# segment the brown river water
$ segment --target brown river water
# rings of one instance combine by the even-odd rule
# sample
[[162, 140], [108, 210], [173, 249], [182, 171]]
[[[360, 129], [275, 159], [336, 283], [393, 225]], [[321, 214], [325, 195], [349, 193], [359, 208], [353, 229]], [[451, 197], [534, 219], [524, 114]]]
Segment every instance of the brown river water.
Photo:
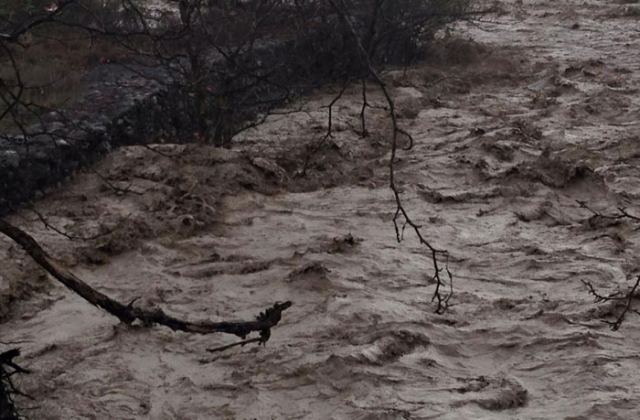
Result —
[[124, 302], [139, 297], [136, 305], [158, 305], [173, 315], [190, 319], [250, 319], [276, 301], [294, 301], [264, 348], [252, 344], [213, 354], [206, 349], [234, 342], [234, 336], [178, 334], [164, 328], [128, 328], [47, 278], [13, 243], [0, 238], [0, 298], [4, 322], [0, 327], [2, 342], [19, 342], [23, 352], [20, 362], [34, 372], [16, 381], [35, 401], [19, 400], [33, 419], [640, 419], [640, 317], [630, 313], [620, 330], [613, 331], [601, 321], [615, 319], [621, 305], [594, 303], [582, 281], [588, 281], [604, 293], [630, 287], [640, 268], [638, 225], [632, 221], [596, 218], [577, 201], [608, 215], [621, 206], [640, 215], [640, 23], [632, 5], [600, 0], [531, 1], [502, 2], [500, 12], [457, 27], [457, 39], [445, 41], [430, 63], [384, 74], [397, 100], [402, 127], [415, 135], [414, 149], [399, 152], [398, 177], [407, 209], [433, 244], [449, 251], [455, 294], [445, 315], [434, 314], [430, 259], [409, 230], [398, 245], [391, 220], [395, 209], [388, 183], [388, 123], [380, 93], [370, 89], [369, 137], [357, 136], [361, 95], [356, 85], [336, 104], [333, 135], [313, 158], [306, 177], [294, 174], [308, 144], [319, 141], [327, 127], [327, 105], [336, 93], [331, 87], [295, 105], [305, 109], [270, 117], [265, 124], [240, 136], [231, 152], [198, 145], [119, 148], [93, 169], [130, 193], [115, 192], [88, 170], [34, 204], [50, 223], [76, 236], [102, 235], [89, 241], [72, 241], [45, 228], [33, 213], [25, 210], [10, 219], [34, 235], [43, 246], [94, 287]]

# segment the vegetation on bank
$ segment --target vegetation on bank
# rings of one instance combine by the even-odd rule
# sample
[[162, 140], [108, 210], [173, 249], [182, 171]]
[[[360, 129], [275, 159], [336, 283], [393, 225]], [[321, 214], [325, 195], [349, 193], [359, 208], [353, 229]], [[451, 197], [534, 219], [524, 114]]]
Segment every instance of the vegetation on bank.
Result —
[[[66, 107], [82, 96], [86, 75], [97, 66], [108, 63], [151, 63], [166, 70], [172, 84], [189, 94], [184, 109], [191, 114], [193, 123], [201, 138], [219, 144], [226, 143], [236, 132], [228, 127], [257, 114], [245, 115], [241, 108], [257, 108], [266, 111], [312, 85], [360, 78], [365, 71], [352, 37], [336, 12], [336, 8], [344, 9], [356, 28], [373, 62], [377, 65], [406, 65], [423, 58], [425, 49], [438, 31], [450, 23], [469, 15], [471, 0], [358, 0], [346, 1], [312, 0], [292, 2], [280, 0], [236, 2], [207, 0], [169, 1], [166, 7], [151, 8], [148, 3], [135, 0], [34, 0], [26, 1], [10, 0], [0, 5], [0, 34], [21, 33], [13, 42], [1, 41], [3, 52], [0, 56], [0, 75], [4, 87], [0, 113], [0, 129], [15, 130], [15, 126], [35, 122], [39, 115]], [[289, 70], [281, 68], [278, 62], [258, 64], [257, 51], [267, 42], [286, 42], [291, 46], [289, 62], [296, 62]], [[24, 32], [24, 26], [43, 21]], [[2, 111], [12, 105], [14, 109], [7, 115]], [[222, 56], [223, 64], [213, 58]]]
[[[440, 30], [470, 14], [471, 0], [245, 0], [172, 0], [173, 8], [151, 9], [134, 0], [89, 0], [27, 1], [11, 0], [0, 5], [0, 132], [10, 144], [18, 133], [26, 143], [33, 135], [50, 136], [52, 142], [66, 141], [58, 126], [53, 133], [43, 115], [59, 115], [57, 123], [68, 122], [68, 130], [74, 129], [76, 122], [65, 119], [65, 112], [83, 93], [83, 81], [87, 74], [102, 64], [117, 63], [141, 77], [153, 78], [165, 90], [175, 92], [172, 108], [155, 110], [170, 124], [179, 124], [194, 136], [180, 141], [195, 141], [229, 147], [236, 132], [257, 124], [277, 107], [314, 88], [330, 83], [344, 86], [329, 107], [338, 101], [349, 84], [361, 84], [363, 95], [361, 136], [366, 137], [367, 84], [383, 92], [391, 126], [389, 175], [396, 206], [394, 222], [398, 241], [403, 240], [405, 227], [414, 232], [432, 262], [433, 298], [438, 313], [443, 313], [453, 292], [446, 251], [432, 245], [404, 207], [394, 170], [399, 136], [407, 137], [411, 149], [412, 137], [399, 126], [393, 99], [380, 75], [381, 69], [391, 66], [407, 66], [425, 58], [425, 52]], [[148, 310], [118, 302], [93, 289], [72, 273], [52, 260], [34, 239], [20, 229], [0, 219], [1, 231], [14, 240], [54, 277], [74, 292], [128, 324], [138, 320], [148, 325], [159, 324], [178, 330], [197, 333], [221, 332], [244, 337], [256, 330], [261, 336], [247, 341], [265, 343], [290, 302], [278, 303], [260, 314], [256, 321], [237, 323], [203, 321], [196, 323], [170, 317], [159, 308]], [[329, 111], [328, 132], [315, 148], [310, 149], [301, 174], [314, 153], [331, 135], [332, 121]]]

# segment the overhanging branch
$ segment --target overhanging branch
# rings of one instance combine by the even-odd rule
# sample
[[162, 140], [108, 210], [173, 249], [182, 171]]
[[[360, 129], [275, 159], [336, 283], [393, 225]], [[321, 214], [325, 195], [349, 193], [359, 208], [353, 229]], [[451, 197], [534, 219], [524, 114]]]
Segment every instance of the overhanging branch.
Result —
[[276, 303], [271, 307], [262, 312], [255, 321], [221, 322], [213, 322], [208, 320], [193, 322], [172, 317], [159, 308], [147, 310], [133, 306], [133, 301], [129, 304], [125, 305], [94, 289], [72, 273], [49, 255], [29, 234], [0, 218], [0, 232], [12, 239], [19, 245], [45, 270], [68, 288], [79, 295], [93, 305], [101, 308], [118, 318], [122, 322], [129, 325], [137, 320], [147, 326], [160, 325], [168, 327], [175, 331], [181, 331], [200, 334], [223, 333], [232, 334], [244, 338], [250, 333], [256, 331], [260, 332], [260, 342], [264, 343], [269, 339], [271, 328], [277, 325], [281, 319], [282, 312], [292, 306], [291, 302]]

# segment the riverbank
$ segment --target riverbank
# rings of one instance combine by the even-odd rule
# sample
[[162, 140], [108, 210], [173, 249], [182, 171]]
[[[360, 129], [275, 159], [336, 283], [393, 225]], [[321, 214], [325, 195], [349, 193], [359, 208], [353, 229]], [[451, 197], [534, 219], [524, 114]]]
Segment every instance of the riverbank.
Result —
[[327, 106], [338, 89], [321, 90], [237, 139], [235, 151], [200, 145], [123, 146], [93, 167], [120, 189], [111, 188], [89, 171], [34, 204], [50, 223], [76, 236], [99, 236], [87, 241], [71, 241], [44, 227], [36, 215], [24, 210], [11, 220], [26, 229], [88, 283], [124, 302], [139, 296], [138, 305], [154, 304], [177, 316], [213, 319], [249, 319], [277, 300], [294, 302], [265, 347], [241, 347], [219, 354], [206, 350], [233, 341], [230, 337], [177, 334], [164, 329], [122, 328], [112, 318], [51, 282], [5, 238], [0, 241], [6, 288], [17, 300], [7, 302], [2, 341], [22, 341], [22, 364], [35, 372], [20, 379], [24, 391], [37, 398], [32, 418], [155, 418], [464, 419], [637, 418], [639, 321], [632, 313], [620, 330], [613, 333], [601, 319], [614, 319], [619, 306], [595, 304], [581, 280], [605, 292], [630, 286], [638, 271], [639, 234], [632, 220], [593, 223], [593, 214], [577, 201], [605, 215], [621, 206], [638, 215], [640, 151], [637, 132], [640, 119], [638, 19], [627, 15], [623, 6], [600, 0], [561, 2], [503, 2], [503, 13], [459, 29], [475, 42], [455, 41], [442, 51], [439, 63], [384, 74], [397, 100], [402, 126], [416, 137], [414, 149], [400, 154], [397, 175], [408, 207], [435, 245], [450, 251], [455, 293], [447, 314], [433, 314], [429, 258], [408, 231], [404, 242], [397, 245], [391, 220], [395, 209], [388, 185], [388, 123], [379, 91], [369, 91], [369, 138], [357, 135], [362, 93], [353, 85], [335, 106], [334, 135], [313, 159], [306, 179], [295, 175], [302, 153], [326, 134]]

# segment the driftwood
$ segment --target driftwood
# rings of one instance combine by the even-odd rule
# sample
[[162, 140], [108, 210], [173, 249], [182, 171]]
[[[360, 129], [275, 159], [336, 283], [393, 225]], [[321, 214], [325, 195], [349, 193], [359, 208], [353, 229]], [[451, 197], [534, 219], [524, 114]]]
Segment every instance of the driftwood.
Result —
[[182, 320], [168, 315], [159, 308], [147, 310], [133, 306], [135, 299], [128, 304], [121, 303], [94, 289], [72, 273], [49, 255], [29, 234], [0, 218], [0, 231], [21, 246], [39, 265], [60, 282], [93, 305], [101, 308], [115, 316], [122, 322], [128, 325], [138, 321], [147, 326], [160, 325], [168, 327], [175, 331], [181, 331], [200, 334], [221, 333], [233, 334], [244, 339], [248, 334], [254, 331], [260, 332], [259, 343], [266, 343], [270, 336], [270, 329], [277, 325], [281, 318], [282, 312], [290, 307], [292, 303], [288, 301], [282, 303], [278, 302], [258, 315], [255, 321], [237, 322], [213, 322], [208, 320], [195, 322]]

